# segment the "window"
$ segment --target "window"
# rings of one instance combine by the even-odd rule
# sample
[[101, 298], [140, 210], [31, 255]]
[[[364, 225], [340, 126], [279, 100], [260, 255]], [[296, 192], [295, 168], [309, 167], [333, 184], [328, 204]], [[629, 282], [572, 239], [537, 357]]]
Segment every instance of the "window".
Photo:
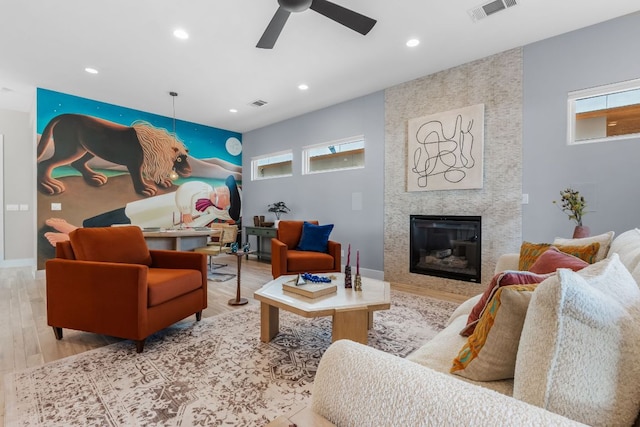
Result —
[[291, 150], [280, 152], [252, 158], [251, 163], [252, 168], [251, 173], [251, 181], [281, 177], [292, 176], [292, 163], [293, 155]]
[[568, 144], [576, 144], [606, 141], [640, 137], [640, 79], [623, 82], [569, 93], [569, 117]]
[[303, 150], [303, 174], [308, 174], [348, 169], [364, 168], [364, 156], [365, 146], [364, 136], [360, 136], [349, 138], [342, 140], [325, 143], [307, 147]]

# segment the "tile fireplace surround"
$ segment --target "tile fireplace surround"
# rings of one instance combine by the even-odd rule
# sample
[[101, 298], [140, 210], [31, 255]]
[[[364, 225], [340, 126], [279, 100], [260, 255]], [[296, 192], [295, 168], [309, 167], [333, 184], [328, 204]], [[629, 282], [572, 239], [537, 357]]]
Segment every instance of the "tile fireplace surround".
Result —
[[[385, 179], [384, 270], [385, 278], [393, 282], [423, 286], [436, 290], [470, 296], [480, 293], [491, 279], [498, 257], [505, 252], [517, 252], [522, 239], [521, 208], [522, 176], [522, 49], [518, 48], [392, 87], [385, 91]], [[484, 180], [482, 189], [415, 192], [406, 192], [407, 124], [409, 119], [481, 103], [485, 105]], [[480, 284], [409, 273], [409, 215], [418, 213], [429, 215], [482, 215], [482, 279]]]

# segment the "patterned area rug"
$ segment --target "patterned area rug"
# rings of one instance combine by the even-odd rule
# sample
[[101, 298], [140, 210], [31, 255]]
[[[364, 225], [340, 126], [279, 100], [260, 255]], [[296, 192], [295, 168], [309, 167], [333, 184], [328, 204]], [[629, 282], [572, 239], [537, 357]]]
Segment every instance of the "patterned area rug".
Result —
[[[308, 319], [280, 310], [280, 332], [272, 342], [266, 344], [259, 341], [259, 308], [251, 307], [167, 329], [154, 335], [147, 340], [144, 353], [136, 354], [134, 345], [129, 341], [124, 341], [34, 368], [5, 375], [6, 426], [210, 426], [217, 425], [240, 426], [260, 426], [300, 405], [310, 403], [312, 385], [318, 362], [331, 341], [331, 318]], [[404, 357], [436, 334], [444, 325], [455, 304], [392, 290], [392, 310], [375, 312], [374, 327], [369, 333], [369, 345], [397, 356]]]

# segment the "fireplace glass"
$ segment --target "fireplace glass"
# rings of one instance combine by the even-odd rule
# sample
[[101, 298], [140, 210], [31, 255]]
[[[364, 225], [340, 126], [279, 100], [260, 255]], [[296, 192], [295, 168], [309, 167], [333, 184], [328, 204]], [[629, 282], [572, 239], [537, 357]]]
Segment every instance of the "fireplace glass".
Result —
[[481, 281], [481, 216], [450, 216], [410, 215], [410, 272], [478, 283]]

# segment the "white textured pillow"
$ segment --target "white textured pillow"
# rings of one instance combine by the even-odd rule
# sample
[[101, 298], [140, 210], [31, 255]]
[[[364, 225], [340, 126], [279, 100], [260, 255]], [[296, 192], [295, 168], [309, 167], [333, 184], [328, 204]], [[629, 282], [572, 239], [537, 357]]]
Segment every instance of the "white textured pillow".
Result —
[[584, 246], [598, 242], [600, 245], [595, 261], [599, 261], [605, 258], [609, 251], [615, 232], [610, 230], [609, 232], [594, 236], [582, 238], [571, 239], [556, 237], [551, 245], [572, 246]]
[[640, 352], [640, 290], [626, 268], [622, 265], [617, 254], [577, 272], [560, 268], [557, 275], [540, 284], [532, 296], [523, 328], [516, 361], [513, 397], [581, 422], [591, 425], [631, 425], [640, 410], [640, 366], [637, 362], [637, 356]]
[[611, 244], [610, 251], [612, 253], [619, 253], [623, 251], [627, 245], [632, 245], [637, 247], [640, 242], [640, 230], [637, 228], [625, 231], [615, 238]]

